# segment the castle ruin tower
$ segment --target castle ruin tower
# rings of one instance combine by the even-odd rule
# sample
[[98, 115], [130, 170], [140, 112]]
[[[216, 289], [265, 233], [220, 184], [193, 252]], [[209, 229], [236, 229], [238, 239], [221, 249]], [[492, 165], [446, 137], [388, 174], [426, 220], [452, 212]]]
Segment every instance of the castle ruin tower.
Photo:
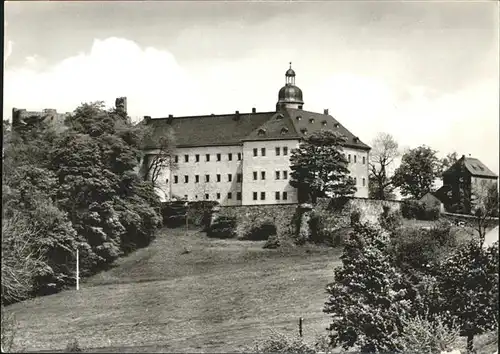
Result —
[[295, 85], [295, 71], [291, 67], [291, 61], [290, 63], [290, 68], [287, 70], [285, 75], [286, 79], [285, 86], [280, 89], [278, 97], [278, 102], [276, 106], [277, 111], [287, 108], [302, 109], [304, 103], [303, 100], [302, 90]]

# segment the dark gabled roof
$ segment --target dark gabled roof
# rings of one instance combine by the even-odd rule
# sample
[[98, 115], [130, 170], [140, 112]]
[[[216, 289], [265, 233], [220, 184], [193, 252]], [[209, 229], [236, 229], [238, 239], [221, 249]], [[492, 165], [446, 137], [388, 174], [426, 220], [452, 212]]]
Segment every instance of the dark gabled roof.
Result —
[[[346, 146], [361, 149], [368, 150], [372, 149], [364, 143], [341, 124], [336, 119], [330, 115], [312, 112], [299, 109], [286, 109], [286, 110], [294, 125], [296, 130], [301, 138], [302, 138], [318, 130], [329, 130], [336, 131], [345, 136], [347, 140]], [[307, 131], [307, 135], [303, 134], [305, 128]], [[296, 119], [300, 116], [300, 120]]]
[[[153, 125], [156, 136], [164, 134], [170, 129], [174, 131], [177, 147], [198, 146], [237, 145], [245, 141], [296, 139], [301, 139], [321, 129], [336, 131], [347, 137], [347, 147], [369, 150], [371, 148], [362, 142], [330, 115], [321, 114], [297, 109], [283, 109], [277, 112], [226, 114], [228, 115], [217, 115], [159, 118], [149, 119], [146, 124]], [[147, 148], [156, 148], [151, 143]]]
[[[228, 145], [236, 145], [241, 144], [241, 140], [255, 130], [265, 122], [271, 118], [276, 112], [266, 112], [262, 113], [244, 113], [236, 114], [195, 116], [150, 119], [146, 124], [154, 126], [155, 136], [165, 134], [169, 129], [173, 129], [175, 137], [177, 147], [190, 146], [205, 146]], [[148, 144], [146, 148], [156, 148], [152, 144]]]
[[482, 177], [497, 178], [498, 176], [493, 172], [485, 165], [478, 159], [475, 158], [462, 156], [459, 160], [443, 173], [443, 175], [450, 174], [456, 174], [457, 172], [465, 169], [467, 171], [472, 175], [470, 176], [478, 177]]

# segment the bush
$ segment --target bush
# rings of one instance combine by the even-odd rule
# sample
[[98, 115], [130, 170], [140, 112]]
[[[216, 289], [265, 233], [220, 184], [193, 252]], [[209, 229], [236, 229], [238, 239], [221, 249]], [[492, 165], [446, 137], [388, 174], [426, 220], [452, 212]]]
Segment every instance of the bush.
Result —
[[1, 349], [2, 353], [8, 352], [12, 352], [16, 331], [16, 327], [17, 323], [13, 314], [7, 314], [2, 303], [1, 308]]
[[303, 354], [316, 354], [316, 349], [311, 345], [305, 342], [299, 337], [290, 337], [280, 333], [273, 332], [270, 337], [271, 338], [265, 340], [261, 343], [257, 343], [253, 349], [248, 351], [259, 353], [280, 353]]
[[254, 226], [242, 237], [246, 240], [258, 241], [261, 240], [268, 240], [270, 236], [277, 235], [277, 231], [276, 226], [273, 221], [264, 221]]
[[66, 351], [69, 352], [83, 352], [83, 351], [80, 347], [78, 342], [77, 339], [74, 339], [74, 340], [68, 343], [66, 347]]
[[384, 229], [390, 232], [394, 232], [396, 230], [401, 227], [403, 222], [401, 212], [397, 211], [391, 211], [389, 207], [384, 205], [383, 210], [378, 219], [380, 226]]
[[440, 211], [439, 207], [428, 207], [425, 203], [413, 200], [404, 200], [401, 205], [401, 212], [403, 216], [408, 219], [427, 220], [437, 220], [440, 215]]
[[207, 234], [208, 237], [215, 238], [219, 238], [223, 239], [232, 238], [236, 237], [236, 217], [220, 216], [209, 228]]
[[426, 353], [436, 354], [445, 351], [453, 350], [459, 336], [459, 330], [455, 325], [448, 326], [445, 320], [440, 315], [430, 321], [426, 316], [418, 316], [403, 320], [403, 330], [398, 341], [401, 352]]
[[444, 222], [429, 230], [423, 229], [419, 227], [401, 227], [391, 234], [391, 247], [393, 255], [397, 265], [404, 268], [409, 268], [427, 272], [434, 265], [438, 264], [450, 251], [450, 246], [456, 245], [456, 239], [455, 234], [450, 232], [451, 230]]
[[220, 203], [213, 201], [197, 201], [195, 202], [189, 202], [189, 206], [187, 211], [188, 213], [189, 225], [193, 225], [198, 227], [202, 227], [205, 231], [209, 227], [211, 215], [212, 215], [212, 209]]
[[360, 210], [356, 210], [358, 209], [354, 210], [353, 210], [350, 215], [350, 223], [351, 227], [353, 227], [358, 224], [360, 223], [361, 218], [361, 214]]
[[321, 244], [325, 244], [332, 247], [337, 247], [343, 244], [343, 242], [347, 233], [345, 229], [339, 228], [334, 219], [328, 217], [324, 214], [315, 212], [311, 217], [309, 221], [309, 226], [311, 234], [310, 237], [310, 241], [314, 243]]

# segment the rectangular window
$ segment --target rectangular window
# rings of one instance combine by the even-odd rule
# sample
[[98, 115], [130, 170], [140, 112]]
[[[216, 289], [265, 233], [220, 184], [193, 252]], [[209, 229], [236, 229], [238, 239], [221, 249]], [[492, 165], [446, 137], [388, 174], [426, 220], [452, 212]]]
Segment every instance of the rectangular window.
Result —
[[275, 193], [275, 198], [276, 200], [280, 200], [280, 192], [278, 191], [276, 192]]
[[207, 162], [210, 161], [210, 154], [206, 154], [206, 160]]
[[221, 180], [221, 175], [219, 174], [216, 175], [217, 182], [220, 182]]
[[288, 171], [283, 171], [283, 179], [288, 179]]
[[275, 179], [278, 180], [280, 179], [280, 171], [275, 171]]
[[197, 154], [195, 156], [195, 162], [199, 162], [200, 160], [200, 156], [201, 155]]
[[221, 161], [221, 154], [219, 153], [218, 152], [216, 156], [217, 160], [217, 161]]
[[240, 183], [242, 182], [242, 174], [237, 174], [237, 182]]
[[257, 177], [258, 175], [256, 171], [254, 171], [253, 174], [253, 180], [257, 180]]
[[280, 154], [280, 147], [277, 147], [275, 148], [276, 152], [276, 156], [279, 156]]
[[195, 175], [195, 183], [199, 183], [199, 175]]
[[283, 192], [282, 195], [282, 197], [283, 195], [282, 200], [287, 200], [287, 192]]
[[283, 155], [288, 155], [288, 147], [283, 147]]
[[237, 158], [240, 162], [242, 159], [242, 154], [240, 153], [238, 153], [238, 158]]
[[177, 184], [178, 182], [178, 176], [176, 175], [174, 175], [174, 183]]
[[266, 179], [266, 175], [265, 171], [261, 171], [261, 179], [264, 180]]
[[261, 200], [265, 200], [265, 196], [266, 198], [265, 193], [266, 192], [261, 192], [260, 194], [260, 198]]
[[261, 156], [266, 156], [266, 148], [261, 148]]
[[220, 195], [221, 197], [220, 193], [216, 193], [216, 199], [220, 199]]
[[362, 163], [365, 164], [366, 164], [366, 159], [363, 155], [362, 159]]
[[205, 175], [205, 181], [208, 182], [210, 181], [210, 175], [206, 174], [208, 175]]
[[190, 176], [186, 175], [184, 177], [184, 183], [188, 183], [189, 181], [189, 177]]
[[205, 199], [208, 200], [209, 198], [209, 194], [205, 194]]
[[357, 161], [357, 155], [354, 155], [354, 163], [358, 162]]
[[348, 157], [348, 162], [351, 162], [351, 154], [349, 154]]
[[232, 153], [228, 153], [228, 160], [231, 161], [232, 161]]
[[232, 193], [230, 192], [228, 192], [227, 197], [227, 199], [232, 199]]
[[176, 156], [175, 154], [174, 159], [175, 163], [178, 163], [178, 159], [179, 159], [177, 154]]
[[357, 179], [358, 178], [354, 177], [354, 184], [357, 185]]
[[184, 155], [184, 158], [185, 162], [189, 162], [189, 155]]
[[258, 193], [257, 192], [253, 192], [253, 200], [258, 200]]
[[241, 200], [241, 192], [237, 192], [237, 196], [236, 194], [237, 200]]
[[258, 150], [259, 149], [255, 148], [253, 150], [253, 155], [254, 157], [258, 156]]
[[227, 178], [228, 176], [228, 182], [232, 182], [232, 174], [228, 174]]
[[362, 180], [362, 185], [365, 186], [366, 181], [364, 177]]
[[184, 195], [184, 199], [187, 200], [188, 199], [188, 195]]

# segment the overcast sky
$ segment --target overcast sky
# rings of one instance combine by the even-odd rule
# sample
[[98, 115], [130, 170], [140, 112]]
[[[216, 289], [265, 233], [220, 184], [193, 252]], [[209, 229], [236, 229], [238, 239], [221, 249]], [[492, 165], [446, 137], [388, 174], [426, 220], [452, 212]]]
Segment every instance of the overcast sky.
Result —
[[296, 83], [304, 92], [304, 109], [320, 112], [325, 108], [363, 141], [369, 143], [378, 132], [391, 132], [403, 147], [430, 146], [442, 155], [452, 151], [477, 157], [498, 174], [499, 168], [499, 4], [495, 0], [479, 2], [379, 2], [343, 1], [321, 2], [48, 2], [5, 2], [4, 117], [10, 119], [12, 107], [34, 110], [54, 108], [61, 112], [71, 111], [82, 102], [102, 100], [111, 107], [116, 97], [127, 96], [129, 114], [135, 119], [148, 115], [156, 117], [251, 111], [254, 106], [259, 111], [274, 111], [279, 89], [284, 83], [284, 75], [290, 61], [297, 74]]

